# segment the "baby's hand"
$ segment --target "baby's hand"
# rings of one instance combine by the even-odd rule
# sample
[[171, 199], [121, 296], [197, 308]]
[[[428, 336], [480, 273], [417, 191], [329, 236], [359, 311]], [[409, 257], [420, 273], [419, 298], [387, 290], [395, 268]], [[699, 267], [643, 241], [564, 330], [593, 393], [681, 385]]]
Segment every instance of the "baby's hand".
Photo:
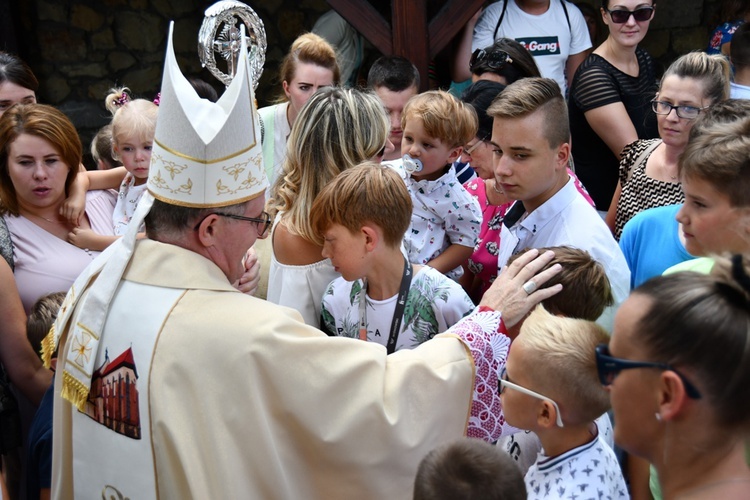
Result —
[[96, 243], [98, 234], [91, 229], [79, 227], [75, 227], [68, 235], [68, 241], [72, 244], [83, 249], [88, 249], [96, 246]]
[[60, 215], [64, 217], [69, 223], [75, 226], [79, 226], [81, 217], [82, 217], [85, 211], [85, 195], [79, 198], [79, 197], [71, 194], [63, 203], [60, 209]]
[[232, 285], [242, 292], [250, 295], [254, 295], [258, 286], [260, 279], [260, 263], [258, 260], [255, 250], [251, 247], [246, 253], [243, 264], [246, 272]]

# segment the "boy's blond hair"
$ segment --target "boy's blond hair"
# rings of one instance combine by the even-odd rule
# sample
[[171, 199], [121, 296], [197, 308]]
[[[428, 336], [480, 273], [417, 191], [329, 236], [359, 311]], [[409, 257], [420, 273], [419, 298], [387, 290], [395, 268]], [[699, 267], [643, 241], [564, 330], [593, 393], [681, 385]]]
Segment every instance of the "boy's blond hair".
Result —
[[402, 129], [406, 126], [407, 120], [418, 119], [422, 120], [425, 133], [451, 147], [461, 146], [467, 143], [476, 135], [478, 126], [478, 119], [473, 107], [464, 103], [445, 91], [436, 90], [416, 95], [409, 100], [404, 108], [402, 116]]
[[534, 389], [555, 401], [560, 408], [562, 420], [567, 425], [579, 425], [592, 422], [606, 411], [610, 406], [608, 394], [599, 381], [594, 353], [596, 345], [609, 342], [609, 336], [602, 327], [591, 321], [553, 316], [541, 306], [537, 307], [522, 324], [520, 336], [514, 341], [523, 343], [525, 351], [534, 365], [530, 375], [534, 383]]
[[319, 239], [318, 244], [322, 244], [322, 234], [334, 224], [340, 224], [352, 232], [356, 232], [369, 223], [376, 225], [382, 230], [386, 245], [393, 247], [399, 246], [410, 223], [412, 211], [412, 201], [403, 179], [392, 169], [371, 161], [366, 161], [341, 173], [323, 188], [313, 204], [310, 215], [313, 231]]

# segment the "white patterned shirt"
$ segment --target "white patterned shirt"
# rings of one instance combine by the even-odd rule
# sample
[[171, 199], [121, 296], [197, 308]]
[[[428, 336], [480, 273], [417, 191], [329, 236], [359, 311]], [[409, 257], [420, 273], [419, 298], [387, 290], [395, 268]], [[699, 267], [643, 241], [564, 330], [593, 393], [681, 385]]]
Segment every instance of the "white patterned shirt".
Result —
[[541, 452], [525, 476], [528, 500], [599, 500], [628, 499], [629, 495], [620, 467], [613, 450], [599, 436], [590, 442], [555, 457], [548, 457]]
[[[404, 245], [411, 263], [424, 265], [437, 257], [453, 244], [474, 248], [478, 239], [482, 218], [481, 209], [476, 199], [466, 191], [457, 178], [452, 165], [446, 173], [436, 180], [415, 180], [403, 169], [403, 161], [388, 162], [404, 179], [414, 206], [410, 225], [404, 237]], [[446, 274], [449, 278], [457, 279], [464, 273], [460, 266]]]

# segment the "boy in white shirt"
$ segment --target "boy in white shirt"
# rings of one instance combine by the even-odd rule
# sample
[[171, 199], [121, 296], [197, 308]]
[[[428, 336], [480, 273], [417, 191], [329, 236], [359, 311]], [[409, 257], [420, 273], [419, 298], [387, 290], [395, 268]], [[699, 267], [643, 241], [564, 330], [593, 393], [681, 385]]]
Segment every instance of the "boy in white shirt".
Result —
[[520, 334], [513, 342], [500, 383], [501, 396], [505, 418], [509, 425], [535, 432], [541, 441], [543, 450], [525, 475], [528, 499], [563, 498], [577, 495], [598, 498], [629, 498], [627, 488], [618, 462], [612, 449], [604, 441], [595, 420], [609, 408], [609, 395], [598, 381], [595, 357], [591, 354], [597, 345], [609, 341], [606, 331], [595, 323], [589, 321], [553, 316], [538, 306], [524, 322]]
[[330, 335], [348, 336], [382, 344], [391, 352], [404, 348], [413, 348], [448, 328], [474, 309], [472, 301], [459, 285], [431, 267], [411, 264], [402, 253], [401, 242], [410, 220], [412, 205], [407, 189], [398, 174], [388, 167], [371, 162], [366, 162], [340, 174], [321, 191], [311, 209], [311, 223], [316, 233], [323, 238], [323, 258], [330, 258], [335, 270], [343, 275], [329, 284], [323, 296], [321, 312], [321, 329]]

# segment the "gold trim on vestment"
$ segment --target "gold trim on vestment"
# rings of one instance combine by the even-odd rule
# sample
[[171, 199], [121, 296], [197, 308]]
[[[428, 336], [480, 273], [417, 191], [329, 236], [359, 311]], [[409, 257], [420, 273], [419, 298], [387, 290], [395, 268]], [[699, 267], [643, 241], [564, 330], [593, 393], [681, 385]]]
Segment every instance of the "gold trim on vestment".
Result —
[[225, 161], [245, 153], [254, 148], [257, 144], [257, 139], [248, 147], [237, 152], [221, 158], [210, 160], [201, 159], [181, 153], [170, 148], [161, 143], [156, 139], [154, 139], [154, 143], [169, 153], [182, 158], [201, 164], [210, 164]]
[[171, 199], [156, 193], [149, 189], [148, 190], [155, 198], [162, 202], [172, 205], [188, 208], [218, 208], [243, 203], [254, 199], [264, 194], [265, 188], [257, 193], [238, 199], [233, 199], [226, 201], [207, 204], [208, 203], [190, 203], [179, 200]]

